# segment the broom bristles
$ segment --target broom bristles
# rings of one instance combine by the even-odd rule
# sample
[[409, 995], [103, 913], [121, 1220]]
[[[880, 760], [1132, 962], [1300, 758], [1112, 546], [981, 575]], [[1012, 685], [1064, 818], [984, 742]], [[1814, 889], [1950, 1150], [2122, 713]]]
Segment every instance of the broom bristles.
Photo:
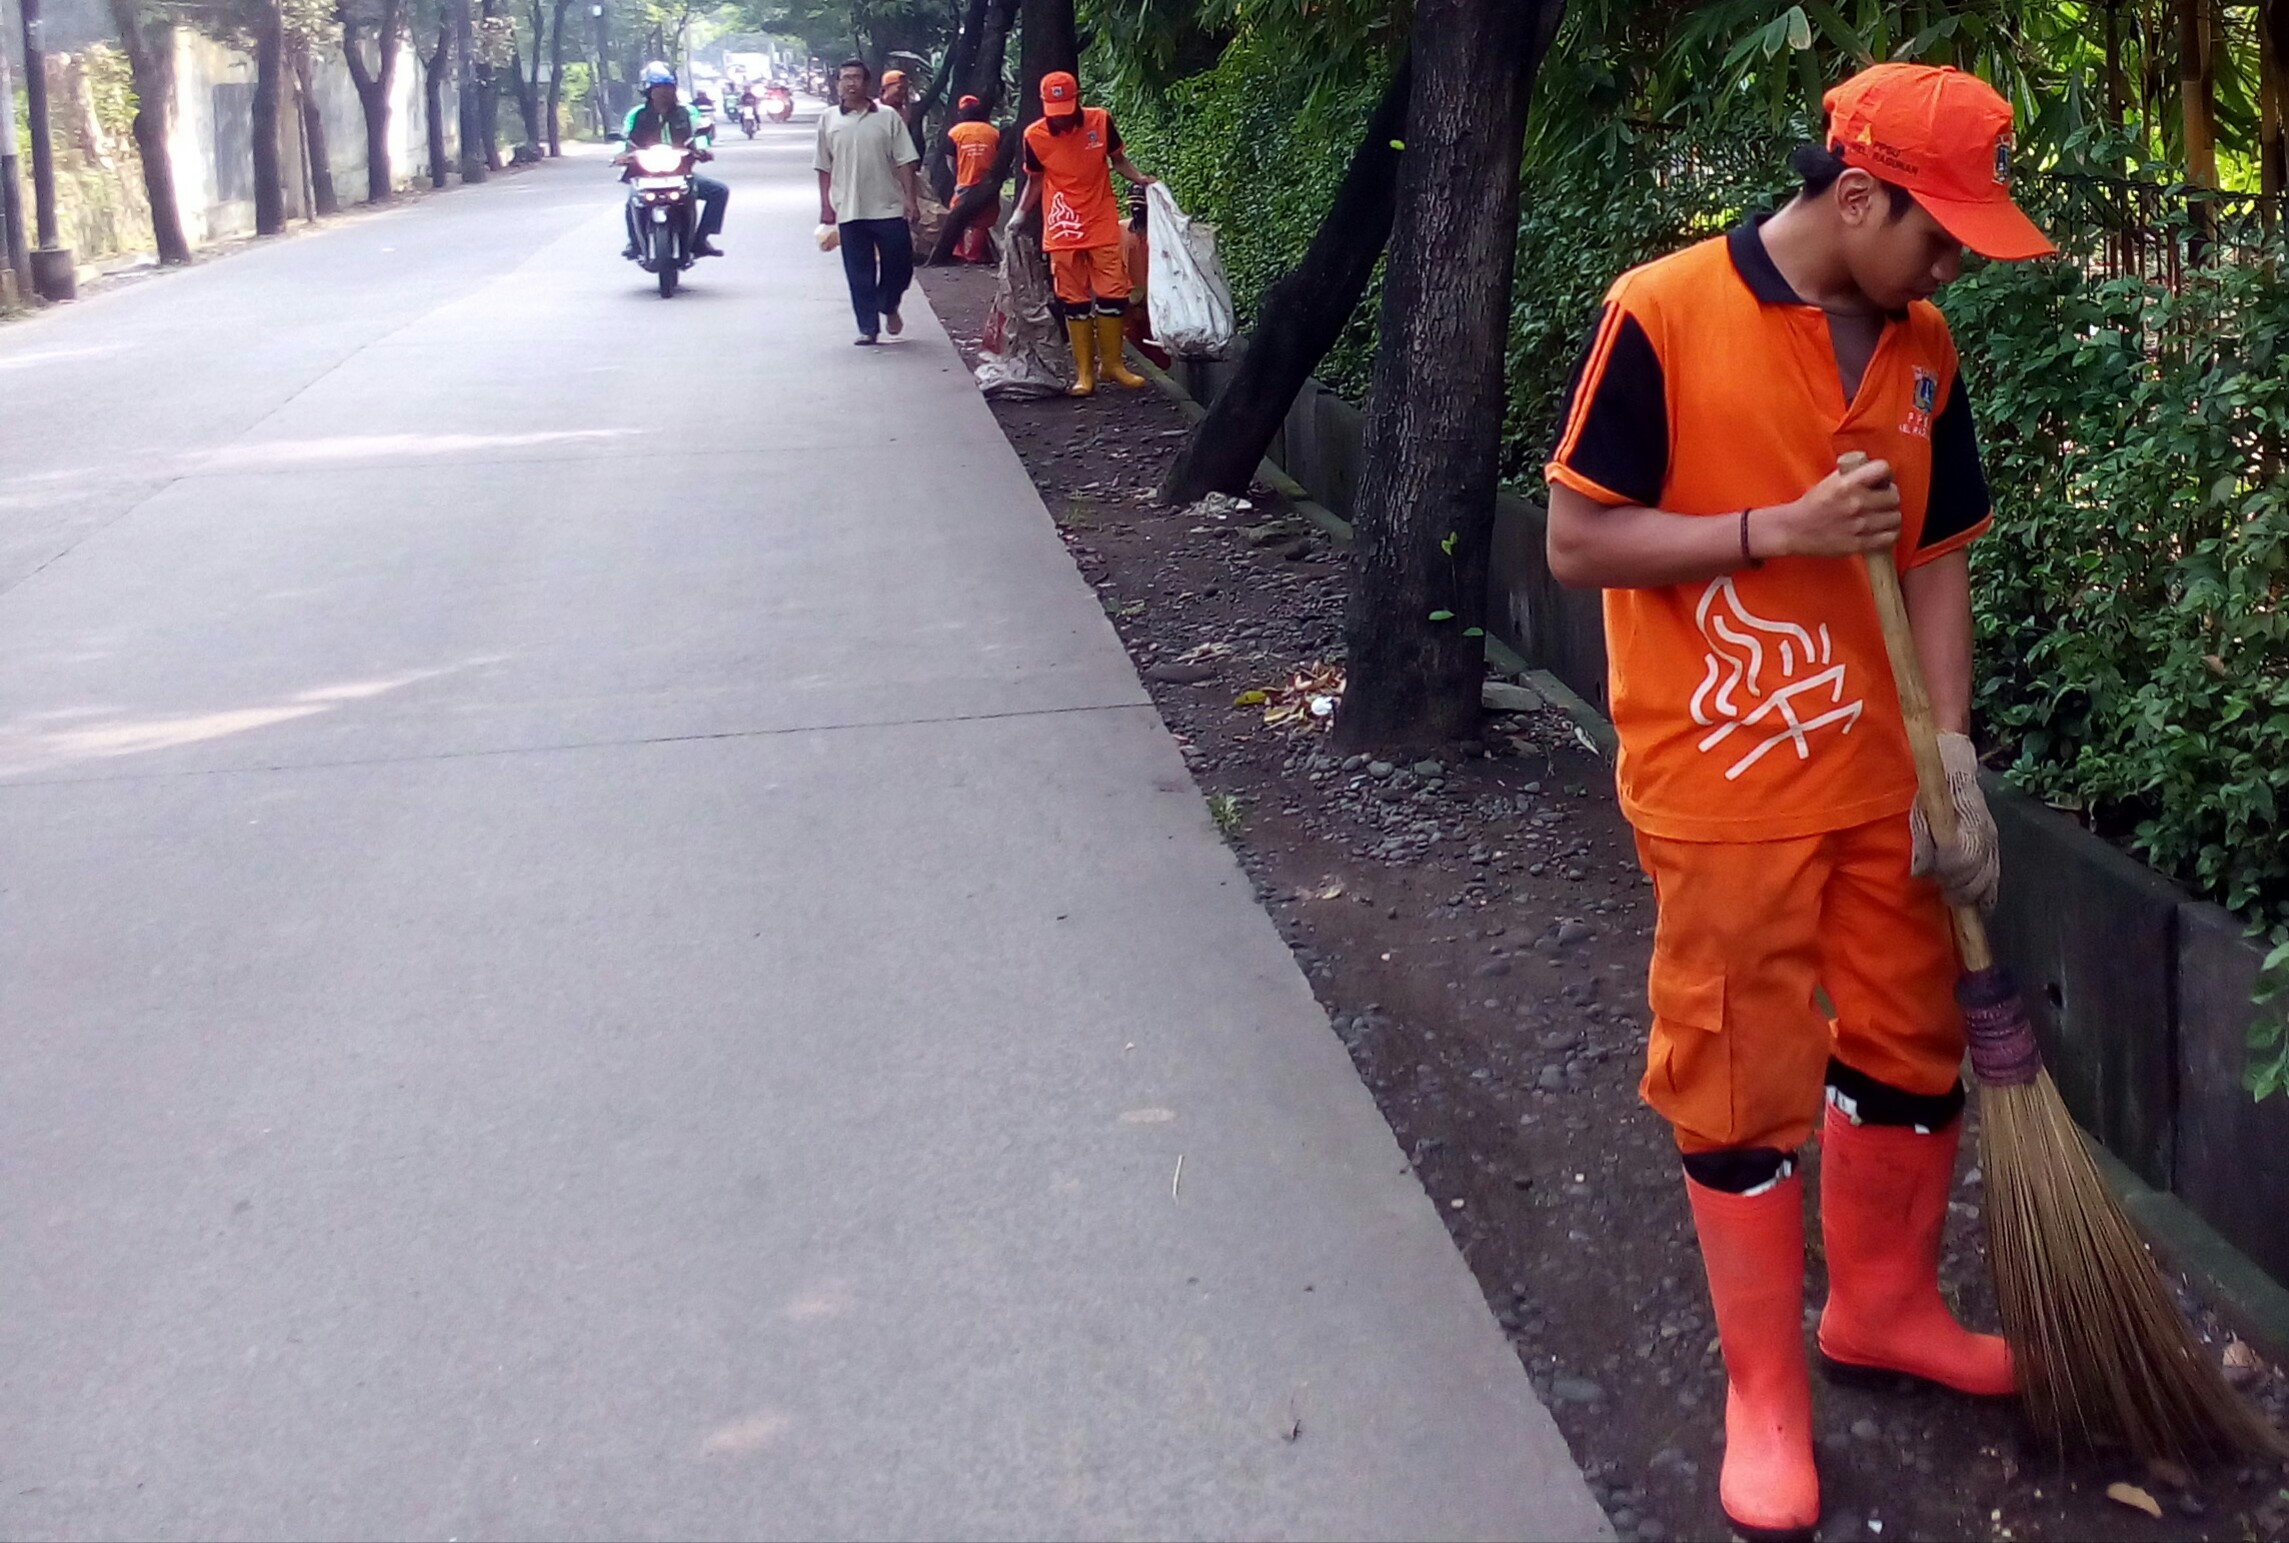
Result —
[[2288, 1441], [2238, 1396], [2179, 1311], [2146, 1247], [2105, 1184], [2047, 1071], [2027, 1082], [1983, 1086], [1981, 1149], [1986, 1173], [1989, 1240], [2005, 1332], [2014, 1354], [2026, 1408], [2034, 1424], [2058, 1446], [2122, 1443], [2142, 1458], [2184, 1459], [2246, 1455], [2289, 1459]]

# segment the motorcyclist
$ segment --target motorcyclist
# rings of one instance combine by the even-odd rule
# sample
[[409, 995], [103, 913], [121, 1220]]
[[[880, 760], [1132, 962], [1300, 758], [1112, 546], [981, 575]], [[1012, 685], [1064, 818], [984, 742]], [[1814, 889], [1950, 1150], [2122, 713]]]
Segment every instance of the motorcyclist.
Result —
[[[629, 111], [622, 131], [631, 151], [665, 143], [693, 148], [695, 161], [711, 160], [710, 130], [705, 121], [677, 101], [677, 76], [667, 64], [656, 61], [645, 66], [641, 76], [646, 100]], [[694, 188], [702, 206], [693, 248], [694, 256], [724, 256], [711, 239], [722, 230], [729, 194], [727, 185], [716, 179], [694, 174]], [[634, 205], [627, 210], [628, 242], [622, 256], [633, 261], [640, 256]], [[616, 163], [625, 166], [629, 158], [623, 155]]]

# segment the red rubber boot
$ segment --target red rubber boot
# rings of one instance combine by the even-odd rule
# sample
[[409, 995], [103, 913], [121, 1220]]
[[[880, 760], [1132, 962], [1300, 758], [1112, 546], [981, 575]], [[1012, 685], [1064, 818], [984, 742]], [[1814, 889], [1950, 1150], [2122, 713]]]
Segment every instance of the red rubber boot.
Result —
[[1822, 1145], [1821, 1215], [1831, 1291], [1819, 1324], [1818, 1343], [1825, 1368], [1848, 1377], [1904, 1375], [1977, 1397], [2006, 1397], [2016, 1390], [2011, 1354], [2002, 1337], [1968, 1332], [1954, 1317], [1939, 1294], [1937, 1273], [1946, 1208], [1961, 1132], [1960, 1119], [1932, 1135], [1897, 1126], [1857, 1125], [1832, 1105], [1826, 1111]]
[[1804, 1240], [1802, 1178], [1793, 1175], [1762, 1194], [1744, 1197], [1686, 1181], [1714, 1306], [1727, 1376], [1726, 1435], [1719, 1498], [1730, 1523], [1752, 1543], [1810, 1539], [1820, 1517], [1819, 1483], [1814, 1459], [1811, 1393], [1803, 1327]]

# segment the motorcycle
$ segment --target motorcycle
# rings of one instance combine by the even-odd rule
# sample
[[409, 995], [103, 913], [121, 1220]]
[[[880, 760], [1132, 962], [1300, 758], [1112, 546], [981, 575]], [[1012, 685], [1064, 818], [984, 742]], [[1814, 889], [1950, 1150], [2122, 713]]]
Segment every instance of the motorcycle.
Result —
[[660, 298], [673, 297], [683, 270], [693, 265], [698, 217], [695, 177], [696, 158], [694, 148], [663, 143], [632, 150], [627, 156], [630, 205], [634, 212], [639, 267], [656, 275]]
[[790, 121], [794, 108], [792, 93], [783, 88], [776, 88], [767, 94], [767, 115], [772, 122], [783, 123]]
[[755, 135], [761, 120], [756, 104], [751, 101], [743, 101], [739, 108], [739, 124], [745, 136], [751, 139]]

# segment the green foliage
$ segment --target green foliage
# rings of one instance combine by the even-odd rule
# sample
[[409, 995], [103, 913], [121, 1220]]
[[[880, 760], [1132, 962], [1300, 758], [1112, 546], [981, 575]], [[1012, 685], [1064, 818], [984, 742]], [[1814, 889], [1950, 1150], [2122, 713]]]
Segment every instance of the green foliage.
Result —
[[[2117, 0], [2112, 9], [2120, 71], [2110, 92], [2107, 79], [2107, 0], [1763, 0], [1574, 0], [1538, 92], [1534, 155], [1545, 165], [1583, 150], [1610, 154], [1644, 124], [1704, 127], [1754, 114], [1767, 132], [1809, 136], [1817, 123], [1822, 91], [1867, 64], [1890, 59], [1953, 65], [1986, 78], [2015, 105], [2021, 165], [2043, 165], [2077, 139], [2106, 128], [2115, 94], [2140, 158], [2183, 157], [2175, 0]], [[2255, 7], [2218, 6], [2215, 97], [2225, 186], [2254, 188], [2260, 93]]]
[[106, 135], [116, 143], [132, 144], [132, 127], [137, 104], [130, 63], [122, 50], [108, 44], [96, 44], [82, 51], [81, 61], [96, 119]]
[[1980, 415], [1990, 477], [2002, 517], [1974, 566], [1984, 656], [1979, 708], [1993, 735], [2012, 750], [2012, 779], [2050, 801], [2083, 810], [2093, 826], [2237, 911], [2269, 919], [2289, 918], [2289, 856], [2274, 837], [2289, 801], [2289, 620], [2280, 613], [2289, 554], [2289, 501], [2277, 469], [2289, 415], [2289, 295], [2267, 267], [2227, 265], [2192, 275], [2178, 294], [2133, 278], [2094, 281], [2073, 263], [1988, 267], [1949, 296]]
[[2259, 1100], [2276, 1093], [2289, 1093], [2289, 1024], [2285, 1024], [2280, 1003], [2289, 985], [2289, 927], [2276, 927], [2271, 935], [2272, 946], [2264, 962], [2255, 999], [2261, 1010], [2248, 1031], [2248, 1060], [2245, 1072], [2245, 1087]]
[[1785, 168], [1785, 141], [1742, 132], [1694, 134], [1647, 130], [1614, 142], [1603, 154], [1574, 156], [1532, 178], [1524, 190], [1508, 359], [1509, 395], [1503, 470], [1506, 479], [1538, 485], [1576, 358], [1612, 281], [1632, 267], [1729, 227], [1749, 209], [1772, 206], [1791, 183]]

